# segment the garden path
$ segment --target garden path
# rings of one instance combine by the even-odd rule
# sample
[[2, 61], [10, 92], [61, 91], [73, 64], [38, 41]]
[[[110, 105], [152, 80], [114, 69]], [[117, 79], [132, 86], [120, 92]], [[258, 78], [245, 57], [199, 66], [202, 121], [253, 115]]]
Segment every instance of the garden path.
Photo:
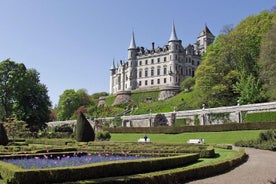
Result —
[[254, 184], [276, 184], [276, 152], [269, 151], [265, 150], [260, 150], [252, 148], [245, 148], [246, 152], [249, 156], [249, 157], [248, 161], [236, 168], [227, 173], [212, 177], [194, 181], [188, 183], [190, 184]]

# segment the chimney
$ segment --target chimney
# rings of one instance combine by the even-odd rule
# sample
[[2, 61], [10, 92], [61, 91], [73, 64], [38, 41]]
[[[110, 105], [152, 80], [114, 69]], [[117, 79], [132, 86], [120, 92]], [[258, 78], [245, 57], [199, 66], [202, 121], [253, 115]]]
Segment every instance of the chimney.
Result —
[[156, 49], [154, 47], [154, 42], [152, 42], [152, 50]]

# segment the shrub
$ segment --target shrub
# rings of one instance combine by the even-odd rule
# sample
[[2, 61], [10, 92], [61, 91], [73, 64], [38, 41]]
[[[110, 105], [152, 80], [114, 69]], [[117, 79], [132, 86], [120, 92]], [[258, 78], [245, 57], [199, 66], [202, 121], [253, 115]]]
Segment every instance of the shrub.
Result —
[[102, 132], [97, 132], [96, 135], [96, 139], [100, 141], [109, 141], [111, 137], [110, 133], [108, 132], [110, 131], [100, 131]]
[[168, 125], [168, 121], [165, 115], [163, 114], [157, 114], [154, 119], [154, 126], [161, 126]]
[[5, 128], [4, 127], [2, 123], [0, 123], [0, 145], [7, 145], [8, 143], [8, 139]]
[[65, 125], [60, 126], [56, 126], [55, 128], [55, 132], [66, 132], [73, 133], [73, 128], [65, 124]]
[[95, 139], [95, 134], [94, 130], [87, 119], [85, 117], [82, 112], [80, 112], [77, 119], [76, 130], [76, 140], [79, 142], [85, 142], [94, 141]]

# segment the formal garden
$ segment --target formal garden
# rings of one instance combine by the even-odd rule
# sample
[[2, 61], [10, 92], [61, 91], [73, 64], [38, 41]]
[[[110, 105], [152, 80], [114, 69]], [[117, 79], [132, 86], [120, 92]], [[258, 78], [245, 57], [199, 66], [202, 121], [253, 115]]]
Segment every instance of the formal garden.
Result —
[[[248, 157], [243, 149], [235, 150], [231, 149], [233, 145], [254, 147], [276, 151], [275, 131], [267, 127], [275, 127], [276, 123], [270, 122], [241, 124], [227, 124], [229, 131], [219, 131], [219, 129], [225, 130], [225, 125], [212, 125], [207, 128], [205, 132], [199, 128], [203, 126], [193, 126], [198, 128], [191, 131], [175, 132], [175, 127], [166, 127], [166, 133], [162, 132], [165, 127], [135, 128], [136, 133], [127, 133], [123, 128], [114, 128], [95, 133], [93, 128], [81, 112], [75, 128], [67, 126], [56, 127], [45, 131], [35, 135], [30, 135], [24, 132], [24, 127], [20, 133], [29, 135], [24, 138], [14, 129], [9, 129], [1, 124], [0, 129], [1, 134], [0, 159], [0, 165], [1, 181], [5, 183], [181, 183], [224, 173], [245, 162]], [[197, 138], [204, 138], [205, 144], [188, 144], [187, 140]], [[150, 140], [150, 142], [137, 142], [138, 138], [142, 138], [146, 135]], [[131, 127], [127, 130], [131, 132]], [[189, 129], [189, 125], [185, 128]]]

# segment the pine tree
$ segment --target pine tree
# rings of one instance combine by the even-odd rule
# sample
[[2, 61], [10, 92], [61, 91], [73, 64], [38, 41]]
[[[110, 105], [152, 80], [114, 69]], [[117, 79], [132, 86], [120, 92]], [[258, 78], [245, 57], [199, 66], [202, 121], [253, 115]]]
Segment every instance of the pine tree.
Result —
[[8, 138], [4, 127], [2, 123], [0, 123], [0, 145], [4, 145], [4, 146], [8, 144]]
[[79, 142], [85, 142], [94, 141], [95, 139], [95, 134], [94, 130], [90, 124], [88, 120], [87, 120], [82, 112], [80, 112], [77, 119], [76, 130], [76, 140]]

